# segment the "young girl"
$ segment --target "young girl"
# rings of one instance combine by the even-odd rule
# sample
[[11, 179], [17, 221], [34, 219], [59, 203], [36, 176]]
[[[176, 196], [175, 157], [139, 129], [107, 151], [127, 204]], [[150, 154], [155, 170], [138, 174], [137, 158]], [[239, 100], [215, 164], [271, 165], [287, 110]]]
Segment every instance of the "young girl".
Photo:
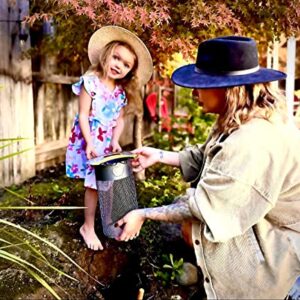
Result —
[[112, 152], [121, 151], [119, 140], [124, 127], [124, 107], [129, 102], [133, 101], [132, 91], [147, 83], [152, 73], [152, 60], [148, 50], [142, 41], [132, 33], [120, 27], [114, 26], [106, 26], [96, 31], [89, 40], [88, 53], [91, 64], [90, 70], [84, 75], [72, 87], [73, 92], [79, 96], [79, 113], [75, 118], [66, 155], [66, 175], [72, 178], [84, 178], [85, 193], [84, 200], [85, 207], [84, 222], [79, 231], [89, 249], [95, 250], [103, 250], [102, 245], [94, 230], [94, 226], [97, 197], [96, 182], [94, 169], [89, 163], [90, 159]]
[[193, 88], [193, 95], [202, 107], [204, 112], [217, 114], [218, 118], [209, 138], [204, 145], [187, 148], [179, 153], [144, 147], [133, 152], [140, 154], [133, 164], [137, 172], [157, 162], [180, 167], [184, 180], [192, 182], [194, 187], [172, 204], [160, 207], [132, 210], [117, 223], [123, 230], [118, 240], [128, 240], [137, 236], [143, 223], [147, 219], [188, 224], [184, 226], [186, 239], [193, 245], [197, 263], [202, 271], [207, 299], [284, 299], [300, 272], [300, 132], [287, 116], [285, 99], [280, 91], [271, 86], [269, 82], [286, 78], [285, 74], [279, 71], [259, 67], [255, 40], [246, 37], [230, 36], [217, 38], [205, 41], [199, 45], [196, 64], [181, 67], [173, 73], [172, 80], [178, 85]]

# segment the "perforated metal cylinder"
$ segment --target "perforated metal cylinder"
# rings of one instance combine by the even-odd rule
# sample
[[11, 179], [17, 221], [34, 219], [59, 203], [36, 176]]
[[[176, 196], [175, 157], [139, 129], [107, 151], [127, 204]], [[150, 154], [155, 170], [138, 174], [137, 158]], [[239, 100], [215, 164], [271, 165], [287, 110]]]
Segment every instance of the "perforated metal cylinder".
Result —
[[95, 166], [95, 170], [99, 204], [103, 231], [106, 236], [111, 238], [115, 238], [121, 234], [122, 228], [115, 227], [115, 223], [131, 210], [138, 208], [135, 182], [131, 167], [131, 166], [127, 160], [118, 162], [102, 164], [102, 165]]

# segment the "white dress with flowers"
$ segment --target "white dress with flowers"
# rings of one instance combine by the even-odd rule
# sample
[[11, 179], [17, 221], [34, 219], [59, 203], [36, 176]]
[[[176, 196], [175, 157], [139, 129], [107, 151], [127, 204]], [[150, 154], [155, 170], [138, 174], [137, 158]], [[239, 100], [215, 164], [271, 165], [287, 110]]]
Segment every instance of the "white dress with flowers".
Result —
[[[119, 85], [112, 92], [107, 88], [96, 75], [92, 74], [81, 76], [79, 82], [72, 85], [72, 90], [78, 96], [83, 86], [92, 99], [91, 109], [89, 119], [90, 130], [94, 146], [99, 155], [103, 155], [111, 152], [112, 129], [116, 126], [116, 122], [121, 110], [127, 103], [125, 92]], [[81, 131], [79, 123], [78, 113], [75, 118], [68, 144], [66, 155], [66, 173], [68, 177], [75, 178], [84, 178], [84, 186], [90, 188], [97, 189], [94, 169], [90, 164], [86, 156], [86, 143]]]

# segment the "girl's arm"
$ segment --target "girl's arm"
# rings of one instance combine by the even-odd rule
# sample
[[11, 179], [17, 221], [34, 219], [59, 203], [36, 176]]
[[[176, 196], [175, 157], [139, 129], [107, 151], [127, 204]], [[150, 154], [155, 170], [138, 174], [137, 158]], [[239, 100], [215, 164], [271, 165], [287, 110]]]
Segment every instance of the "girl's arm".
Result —
[[124, 128], [124, 111], [125, 110], [121, 109], [120, 114], [116, 121], [116, 125], [113, 129], [113, 132], [111, 144], [112, 148], [112, 152], [118, 152], [122, 151], [122, 148], [120, 147], [119, 140]]
[[91, 105], [92, 100], [88, 93], [87, 92], [84, 87], [81, 90], [79, 97], [79, 123], [81, 131], [86, 142], [86, 154], [88, 159], [92, 158], [97, 157], [97, 153], [94, 147], [90, 131], [89, 120], [89, 116]]

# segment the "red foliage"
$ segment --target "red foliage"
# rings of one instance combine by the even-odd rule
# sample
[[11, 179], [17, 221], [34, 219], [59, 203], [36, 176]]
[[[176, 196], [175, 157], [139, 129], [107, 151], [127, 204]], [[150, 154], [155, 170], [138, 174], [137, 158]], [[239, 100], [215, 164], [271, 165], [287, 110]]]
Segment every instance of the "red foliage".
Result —
[[[186, 57], [192, 56], [196, 47], [200, 41], [217, 35], [236, 34], [250, 35], [263, 40], [272, 40], [274, 36], [282, 33], [291, 34], [299, 32], [300, 0], [273, 0], [271, 5], [264, 2], [259, 3], [255, 0], [240, 0], [236, 1], [228, 0], [179, 0], [113, 0], [63, 0], [59, 1], [51, 0], [55, 8], [47, 12], [53, 15], [63, 14], [67, 17], [72, 15], [83, 16], [89, 19], [92, 26], [96, 28], [110, 24], [122, 26], [138, 34], [145, 42], [153, 55], [155, 63], [164, 63], [173, 53], [180, 52]], [[46, 14], [42, 10], [40, 14], [34, 14], [26, 20], [32, 24], [37, 18], [45, 18]], [[78, 17], [78, 27], [81, 21]]]

